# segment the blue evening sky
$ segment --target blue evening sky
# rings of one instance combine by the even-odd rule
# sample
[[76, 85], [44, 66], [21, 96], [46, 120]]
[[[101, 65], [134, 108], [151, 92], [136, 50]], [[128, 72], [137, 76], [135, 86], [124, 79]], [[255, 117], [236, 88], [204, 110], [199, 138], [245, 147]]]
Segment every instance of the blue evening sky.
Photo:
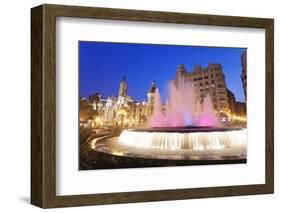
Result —
[[233, 48], [211, 47], [166, 45], [142, 44], [114, 43], [83, 41], [79, 41], [79, 71], [80, 97], [86, 97], [98, 91], [105, 98], [111, 95], [118, 96], [119, 83], [123, 76], [127, 76], [128, 88], [128, 95], [132, 96], [135, 100], [141, 101], [146, 99], [147, 92], [151, 85], [151, 81], [155, 81], [156, 85], [160, 91], [162, 97], [166, 97], [167, 93], [167, 83], [171, 80], [175, 78], [176, 71], [178, 64], [184, 64], [188, 71], [192, 71], [194, 65], [199, 64], [203, 67], [208, 66], [208, 63], [221, 63], [225, 77], [227, 86], [235, 95], [237, 101], [245, 101], [241, 79], [240, 77], [242, 68], [241, 66], [240, 55], [245, 48]]

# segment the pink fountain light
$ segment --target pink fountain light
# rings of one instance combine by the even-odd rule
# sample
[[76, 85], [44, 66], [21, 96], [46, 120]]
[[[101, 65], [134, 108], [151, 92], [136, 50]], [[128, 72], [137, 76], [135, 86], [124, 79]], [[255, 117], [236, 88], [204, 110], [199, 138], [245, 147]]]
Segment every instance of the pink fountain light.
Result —
[[150, 118], [149, 122], [149, 126], [154, 127], [158, 127], [163, 126], [164, 120], [165, 122], [165, 117], [163, 113], [162, 107], [160, 94], [158, 89], [156, 89], [154, 97], [154, 101], [153, 112], [152, 116]]
[[214, 112], [214, 109], [209, 94], [204, 99], [202, 105], [196, 101], [194, 93], [194, 88], [193, 83], [186, 81], [182, 76], [175, 81], [169, 83], [169, 90], [168, 99], [166, 102], [166, 108], [167, 109], [163, 110], [161, 101], [161, 97], [158, 89], [156, 89], [154, 100], [154, 108], [153, 113], [148, 122], [149, 127], [171, 127], [194, 126], [218, 126], [219, 124], [218, 120]]
[[214, 112], [214, 110], [211, 99], [209, 95], [209, 94], [204, 98], [203, 105], [203, 109], [198, 117], [198, 120], [197, 125], [200, 126], [218, 126], [219, 124], [218, 120]]

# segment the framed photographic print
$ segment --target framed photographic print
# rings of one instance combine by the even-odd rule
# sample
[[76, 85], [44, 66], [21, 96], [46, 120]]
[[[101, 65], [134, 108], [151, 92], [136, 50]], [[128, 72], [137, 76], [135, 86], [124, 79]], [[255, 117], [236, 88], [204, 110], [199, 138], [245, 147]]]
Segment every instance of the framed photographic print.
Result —
[[42, 5], [31, 9], [31, 30], [32, 134], [31, 149], [31, 203], [42, 208], [169, 200], [274, 193], [274, 101], [273, 97], [274, 61], [274, 19], [176, 13], [57, 5]]

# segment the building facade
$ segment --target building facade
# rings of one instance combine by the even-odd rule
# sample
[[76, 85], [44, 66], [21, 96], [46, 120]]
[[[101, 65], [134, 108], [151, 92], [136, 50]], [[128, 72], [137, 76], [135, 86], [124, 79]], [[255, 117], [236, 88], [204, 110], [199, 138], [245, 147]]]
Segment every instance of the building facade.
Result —
[[183, 78], [188, 81], [193, 83], [195, 95], [195, 99], [196, 103], [204, 104], [203, 103], [204, 98], [208, 95], [210, 96], [215, 112], [219, 116], [224, 116], [228, 115], [231, 111], [231, 107], [229, 101], [227, 87], [224, 74], [222, 68], [221, 64], [216, 64], [212, 63], [204, 68], [197, 64], [192, 71], [187, 71], [183, 64], [179, 65], [176, 72], [176, 82]]
[[241, 78], [243, 86], [243, 89], [246, 102], [247, 100], [247, 54], [246, 50], [242, 52], [241, 57], [241, 63], [242, 69]]
[[236, 107], [235, 103], [236, 105], [236, 99], [234, 94], [228, 89], [227, 90], [228, 102], [229, 110], [231, 115], [235, 114], [236, 110], [235, 107]]
[[235, 102], [235, 115], [238, 116], [246, 116], [246, 103], [242, 102]]
[[110, 96], [106, 99], [103, 99], [99, 93], [89, 96], [88, 100], [88, 104], [92, 107], [92, 113], [91, 115], [93, 119], [92, 126], [100, 126], [127, 127], [140, 126], [146, 123], [148, 117], [152, 114], [153, 110], [154, 97], [156, 89], [155, 81], [154, 83], [153, 81], [147, 93], [147, 101], [135, 101], [132, 97], [128, 95], [128, 84], [124, 76], [119, 85], [118, 97]]

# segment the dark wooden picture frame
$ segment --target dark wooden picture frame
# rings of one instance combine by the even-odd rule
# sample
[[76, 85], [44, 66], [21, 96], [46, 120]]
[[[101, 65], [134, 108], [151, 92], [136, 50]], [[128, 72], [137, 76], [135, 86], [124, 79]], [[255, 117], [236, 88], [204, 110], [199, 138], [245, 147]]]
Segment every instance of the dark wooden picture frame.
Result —
[[[274, 19], [239, 17], [162, 12], [118, 9], [55, 5], [42, 5], [31, 9], [31, 115], [31, 204], [44, 208], [91, 205], [122, 203], [173, 200], [196, 198], [261, 194], [274, 193], [274, 74]], [[265, 29], [266, 39], [265, 43], [266, 45], [266, 104], [266, 117], [265, 121], [266, 127], [266, 134], [265, 139], [266, 143], [265, 154], [266, 158], [265, 179], [265, 184], [216, 187], [149, 191], [95, 194], [60, 196], [56, 196], [56, 39], [56, 17], [68, 17], [102, 19], [167, 23], [219, 26], [257, 28]]]

